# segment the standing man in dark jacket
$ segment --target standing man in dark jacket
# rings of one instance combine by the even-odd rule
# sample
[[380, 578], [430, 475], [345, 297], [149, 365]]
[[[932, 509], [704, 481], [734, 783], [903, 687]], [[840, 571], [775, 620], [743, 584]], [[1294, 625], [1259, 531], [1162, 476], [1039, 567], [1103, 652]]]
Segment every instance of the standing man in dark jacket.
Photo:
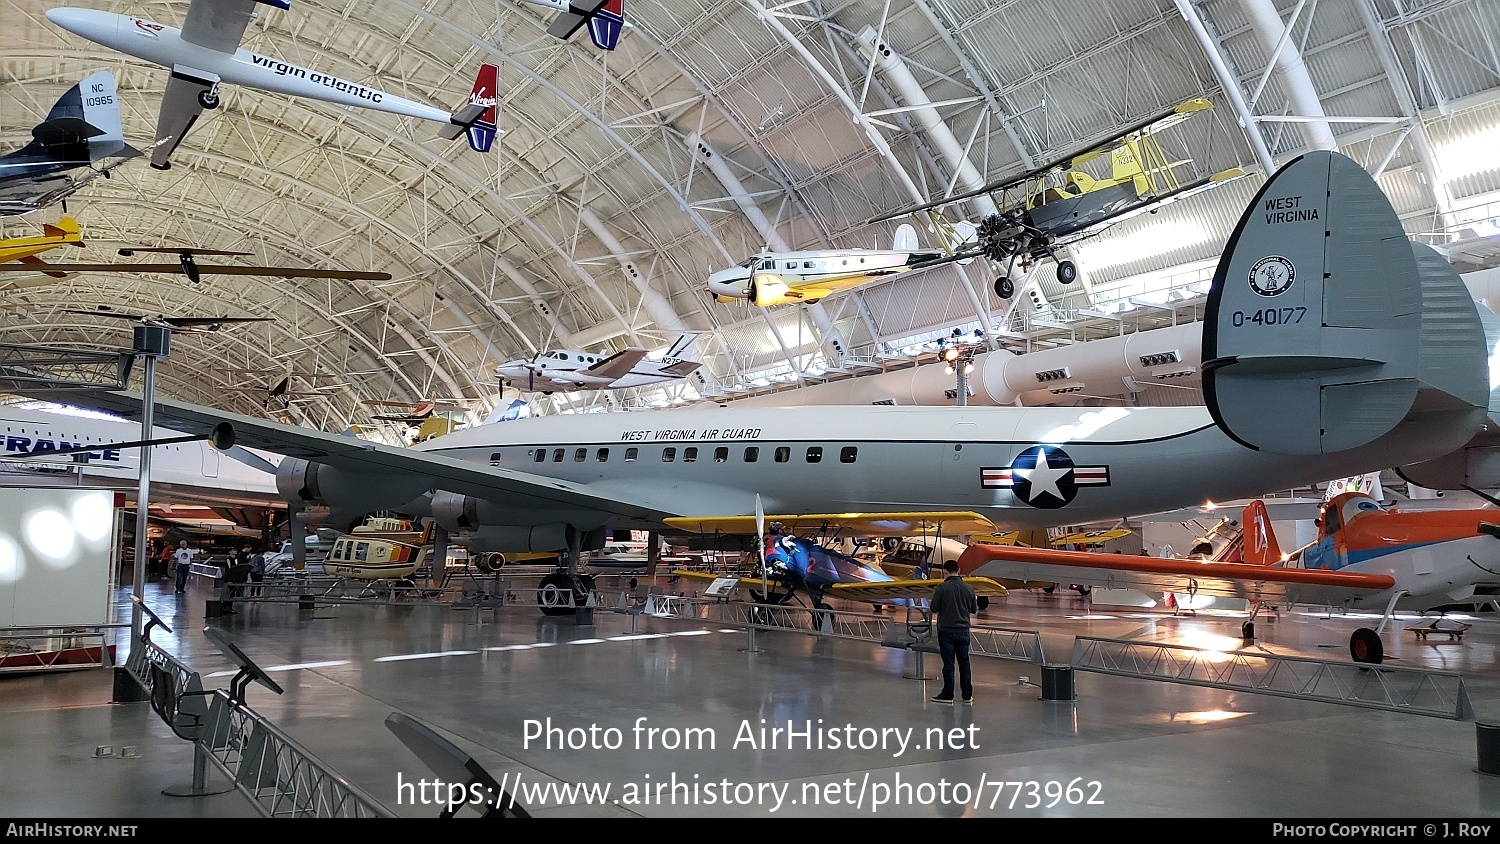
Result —
[[960, 689], [963, 702], [972, 704], [973, 696], [970, 659], [970, 618], [979, 611], [976, 591], [959, 577], [957, 560], [948, 560], [944, 564], [945, 579], [934, 591], [930, 606], [937, 619], [938, 644], [943, 664], [943, 689], [930, 699], [935, 702], [952, 704], [954, 700], [954, 670], [956, 661], [958, 668]]

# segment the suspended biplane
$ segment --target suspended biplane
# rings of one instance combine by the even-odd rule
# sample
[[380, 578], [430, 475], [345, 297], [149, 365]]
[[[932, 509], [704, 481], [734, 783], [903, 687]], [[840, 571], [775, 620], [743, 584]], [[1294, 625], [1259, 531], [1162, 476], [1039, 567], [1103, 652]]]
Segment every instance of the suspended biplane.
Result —
[[[1191, 162], [1169, 158], [1155, 135], [1212, 106], [1202, 98], [1188, 101], [1146, 119], [1113, 136], [1025, 172], [978, 188], [881, 216], [870, 223], [917, 214], [951, 244], [947, 262], [983, 257], [1004, 268], [995, 281], [995, 294], [1007, 299], [1015, 292], [1011, 274], [1018, 262], [1024, 271], [1043, 257], [1057, 262], [1057, 279], [1066, 285], [1076, 279], [1077, 269], [1072, 261], [1058, 258], [1056, 248], [1099, 232], [1107, 224], [1244, 174], [1235, 168], [1183, 182], [1177, 172]], [[982, 196], [989, 196], [996, 209], [977, 223], [954, 223], [933, 212], [938, 208]], [[1111, 166], [1109, 177], [1099, 178], [1084, 167], [1107, 156]]]

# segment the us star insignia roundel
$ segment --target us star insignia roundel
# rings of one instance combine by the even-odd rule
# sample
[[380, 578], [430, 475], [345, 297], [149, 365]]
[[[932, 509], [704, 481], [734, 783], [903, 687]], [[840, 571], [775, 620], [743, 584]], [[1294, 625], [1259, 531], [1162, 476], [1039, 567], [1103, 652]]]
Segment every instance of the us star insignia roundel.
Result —
[[1110, 484], [1108, 466], [1077, 466], [1072, 459], [1063, 449], [1053, 446], [1038, 445], [1026, 449], [1016, 456], [1009, 467], [997, 468], [985, 468], [981, 470], [982, 487], [989, 489], [1010, 489], [1016, 498], [1033, 507], [1051, 509], [1063, 507], [1076, 497], [1080, 486], [1106, 486]]

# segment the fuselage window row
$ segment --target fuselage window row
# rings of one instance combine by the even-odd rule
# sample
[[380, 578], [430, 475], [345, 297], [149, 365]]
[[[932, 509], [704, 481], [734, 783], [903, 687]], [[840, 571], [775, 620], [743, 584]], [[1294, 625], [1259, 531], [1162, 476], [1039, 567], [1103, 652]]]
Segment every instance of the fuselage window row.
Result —
[[[850, 464], [857, 462], [858, 450], [857, 446], [845, 446], [840, 448], [839, 457], [841, 463]], [[773, 460], [778, 463], [790, 463], [792, 450], [790, 446], [776, 446], [773, 453]], [[805, 452], [806, 463], [821, 463], [824, 451], [823, 446], [808, 446]], [[742, 459], [746, 464], [759, 462], [760, 446], [746, 446], [742, 454]], [[549, 448], [536, 448], [527, 452], [535, 463], [548, 462]], [[727, 463], [730, 459], [729, 447], [719, 446], [713, 450], [714, 463]], [[698, 462], [699, 447], [684, 447], [681, 462], [688, 463]], [[677, 462], [678, 452], [677, 447], [664, 447], [661, 453], [661, 460], [665, 463]], [[587, 463], [589, 449], [585, 446], [574, 449], [573, 463]], [[639, 458], [639, 447], [629, 447], [624, 450], [624, 462], [637, 462]], [[567, 448], [553, 448], [551, 452], [551, 462], [558, 463], [564, 462]], [[609, 462], [610, 448], [597, 448], [596, 461], [602, 463]], [[490, 466], [502, 466], [502, 452], [492, 452], [489, 458]]]

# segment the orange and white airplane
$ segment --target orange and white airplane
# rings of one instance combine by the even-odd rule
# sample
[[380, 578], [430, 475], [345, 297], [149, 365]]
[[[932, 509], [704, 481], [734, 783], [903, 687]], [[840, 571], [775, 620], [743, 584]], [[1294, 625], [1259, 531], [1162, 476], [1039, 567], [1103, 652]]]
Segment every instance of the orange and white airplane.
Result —
[[964, 575], [1091, 584], [1100, 587], [1241, 598], [1258, 605], [1300, 604], [1383, 611], [1382, 620], [1374, 630], [1362, 626], [1351, 635], [1350, 652], [1355, 662], [1380, 663], [1384, 654], [1380, 635], [1397, 609], [1423, 610], [1473, 599], [1480, 591], [1500, 588], [1500, 509], [1401, 512], [1386, 508], [1364, 493], [1342, 493], [1323, 506], [1318, 539], [1290, 554], [1280, 552], [1265, 505], [1257, 500], [1244, 509], [1243, 562], [1162, 558], [998, 545], [972, 545], [958, 561]]

